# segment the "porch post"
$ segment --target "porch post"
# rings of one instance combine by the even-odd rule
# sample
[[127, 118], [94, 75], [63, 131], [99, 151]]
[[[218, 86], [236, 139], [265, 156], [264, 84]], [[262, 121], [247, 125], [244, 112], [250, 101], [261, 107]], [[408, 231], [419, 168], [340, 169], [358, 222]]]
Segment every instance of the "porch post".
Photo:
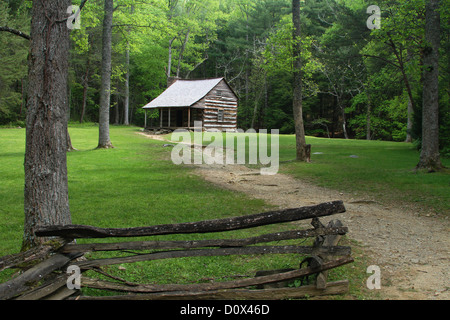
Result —
[[168, 128], [172, 127], [170, 126], [171, 124], [171, 108], [169, 108], [168, 111]]
[[189, 106], [188, 111], [188, 129], [190, 129], [191, 125], [190, 127], [191, 121], [191, 109]]
[[145, 109], [145, 122], [144, 129], [148, 128], [147, 127], [147, 109]]
[[162, 128], [163, 124], [163, 110], [164, 109], [160, 108], [160, 128]]

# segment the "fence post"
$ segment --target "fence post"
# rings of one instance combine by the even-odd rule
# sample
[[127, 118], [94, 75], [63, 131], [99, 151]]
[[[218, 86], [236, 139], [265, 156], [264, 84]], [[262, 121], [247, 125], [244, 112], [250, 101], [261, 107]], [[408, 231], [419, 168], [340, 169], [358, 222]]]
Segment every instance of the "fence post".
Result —
[[[314, 244], [314, 248], [319, 248], [323, 246], [336, 246], [341, 238], [341, 235], [328, 235], [324, 236], [320, 236], [316, 237]], [[327, 285], [328, 271], [323, 271], [318, 274], [316, 281], [316, 289], [325, 289]], [[343, 227], [342, 221], [338, 220], [334, 220], [329, 222], [328, 227], [331, 228], [339, 227]], [[329, 261], [332, 259], [331, 255], [323, 254], [318, 254], [319, 259], [318, 260], [324, 263]], [[317, 229], [320, 228], [326, 227], [320, 222], [318, 218], [314, 218], [311, 224]]]

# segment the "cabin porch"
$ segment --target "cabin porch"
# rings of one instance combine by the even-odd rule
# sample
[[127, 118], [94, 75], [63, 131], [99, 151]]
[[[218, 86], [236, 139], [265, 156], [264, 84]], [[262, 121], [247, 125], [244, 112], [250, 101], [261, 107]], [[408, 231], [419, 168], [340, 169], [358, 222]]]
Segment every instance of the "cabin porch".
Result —
[[148, 115], [148, 111], [153, 109], [145, 109], [145, 128], [148, 130], [161, 130], [161, 129], [173, 131], [177, 129], [184, 129], [189, 130], [195, 128], [195, 122], [201, 121], [203, 128], [203, 109], [188, 107], [166, 107], [162, 108], [156, 108], [152, 110], [158, 110], [159, 117], [155, 118], [151, 117], [149, 120]]

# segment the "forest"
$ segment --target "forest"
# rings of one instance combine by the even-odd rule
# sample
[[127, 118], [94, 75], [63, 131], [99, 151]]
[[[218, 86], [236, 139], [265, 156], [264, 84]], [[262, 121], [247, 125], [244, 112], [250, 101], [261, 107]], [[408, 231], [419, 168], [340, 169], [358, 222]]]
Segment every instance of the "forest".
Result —
[[[293, 110], [293, 47], [298, 44], [293, 39], [292, 0], [114, 0], [112, 9], [111, 46], [111, 84], [109, 111], [111, 125], [144, 125], [144, 115], [142, 107], [166, 89], [168, 77], [187, 79], [225, 77], [239, 97], [238, 128], [279, 129], [282, 134], [295, 134]], [[303, 117], [306, 135], [321, 137], [414, 142], [420, 149], [422, 130], [423, 70], [428, 44], [425, 38], [425, 0], [380, 0], [376, 2], [361, 0], [305, 0], [300, 2], [302, 78]], [[71, 122], [99, 122], [101, 98], [102, 40], [104, 36], [105, 0], [74, 0], [66, 15], [75, 17], [71, 20], [68, 95]], [[0, 5], [0, 32], [0, 45], [0, 125], [25, 127], [30, 39], [31, 1], [17, 0], [1, 0]], [[450, 1], [444, 0], [440, 4], [439, 95], [439, 140], [441, 156], [450, 156]], [[380, 8], [378, 21], [373, 20], [373, 12], [368, 9], [371, 4]], [[76, 16], [76, 8], [81, 5], [83, 10]]]
[[[63, 266], [80, 255], [64, 255], [60, 249], [73, 239], [54, 237], [44, 229], [84, 226], [91, 230], [148, 226], [190, 224], [205, 220], [249, 216], [269, 208], [329, 202], [331, 196], [350, 203], [346, 222], [354, 234], [343, 240], [355, 247], [358, 265], [344, 271], [354, 275], [352, 298], [365, 299], [367, 265], [381, 264], [389, 268], [383, 269], [383, 284], [403, 294], [419, 290], [432, 300], [449, 289], [445, 275], [448, 198], [450, 141], [450, 0], [266, 0], [0, 0], [0, 197], [0, 252], [21, 252], [0, 258], [0, 271], [11, 268], [0, 279], [0, 300], [13, 298], [29, 286], [37, 286], [44, 299], [55, 282], [65, 291]], [[161, 94], [174, 79], [204, 79], [224, 77], [235, 93], [232, 103], [217, 85], [206, 93], [203, 123], [212, 109], [224, 118], [223, 110], [238, 99], [237, 128], [279, 130], [266, 136], [280, 149], [270, 155], [283, 165], [283, 173], [266, 180], [263, 174], [254, 174], [252, 166], [218, 166], [200, 173], [167, 159], [174, 148], [168, 131], [159, 136], [142, 128], [149, 121], [160, 120], [158, 112], [144, 111], [142, 107]], [[149, 268], [121, 266], [112, 274], [102, 274], [125, 283], [122, 273], [132, 275], [130, 285], [156, 280], [167, 285], [168, 275], [176, 274], [175, 285], [198, 280], [198, 270], [212, 272], [200, 281], [228, 280], [229, 268], [220, 262], [212, 270], [204, 259], [193, 265], [183, 260], [177, 265], [166, 262]], [[239, 277], [253, 274], [267, 263], [262, 260], [253, 265], [251, 259], [231, 260]], [[253, 135], [261, 161], [263, 147], [261, 131]], [[217, 134], [213, 142], [227, 136], [246, 142], [246, 135]], [[50, 256], [49, 260], [35, 266], [27, 258]], [[276, 269], [287, 266], [283, 260], [271, 259]], [[312, 227], [324, 229], [315, 212]], [[124, 265], [147, 256], [136, 252], [136, 260], [120, 260]], [[48, 283], [44, 276], [59, 268]], [[197, 151], [193, 144], [186, 154]], [[322, 267], [322, 258], [314, 262]], [[164, 107], [174, 107], [173, 100]], [[257, 186], [265, 187], [260, 195]]]

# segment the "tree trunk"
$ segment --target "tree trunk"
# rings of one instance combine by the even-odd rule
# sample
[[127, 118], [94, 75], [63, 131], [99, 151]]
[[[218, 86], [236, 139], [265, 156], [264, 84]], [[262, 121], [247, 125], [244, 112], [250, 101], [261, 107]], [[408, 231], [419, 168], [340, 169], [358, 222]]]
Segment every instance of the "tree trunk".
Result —
[[[172, 46], [175, 39], [176, 38], [172, 38], [169, 42], [168, 62], [167, 73], [167, 78], [168, 80], [168, 82], [170, 77], [171, 77], [172, 61]], [[169, 81], [167, 85], [169, 86]]]
[[309, 162], [310, 156], [309, 152], [311, 147], [307, 147], [305, 139], [305, 134], [303, 121], [302, 102], [302, 72], [301, 49], [301, 45], [300, 38], [301, 34], [300, 15], [300, 0], [292, 0], [294, 32], [293, 33], [293, 41], [294, 68], [293, 75], [294, 73], [293, 100], [293, 111], [296, 136], [296, 160], [305, 161]]
[[346, 123], [347, 125], [346, 119], [345, 108], [341, 106], [342, 115], [342, 119], [343, 123], [342, 124], [342, 128], [344, 136], [345, 139], [349, 139], [348, 133], [347, 132], [347, 128]]
[[413, 118], [413, 113], [415, 108], [414, 105], [414, 101], [412, 91], [412, 89], [407, 75], [402, 62], [401, 63], [401, 70], [405, 85], [407, 90], [408, 98], [407, 119], [407, 135], [406, 142], [411, 142], [412, 140], [411, 133], [413, 125], [412, 116]]
[[371, 140], [372, 135], [371, 128], [371, 122], [372, 102], [371, 95], [369, 92], [368, 86], [367, 86], [363, 84], [364, 89], [366, 93], [367, 99], [367, 108], [366, 113], [367, 111], [366, 118], [366, 140]]
[[109, 130], [110, 112], [111, 79], [111, 56], [112, 34], [113, 8], [113, 0], [105, 0], [104, 5], [103, 37], [102, 40], [102, 62], [101, 79], [100, 100], [99, 123], [99, 143], [97, 148], [114, 148], [110, 140]]
[[256, 97], [255, 96], [254, 107], [253, 114], [250, 128], [253, 129], [255, 129], [255, 124], [257, 116], [258, 107], [258, 103], [259, 99]]
[[439, 0], [428, 0], [426, 6], [425, 39], [429, 46], [424, 49], [423, 84], [423, 111], [422, 134], [422, 146], [419, 163], [415, 169], [426, 169], [431, 172], [442, 169], [439, 152], [439, 101], [438, 78], [438, 67], [440, 36], [440, 25]]
[[[115, 125], [119, 125], [120, 123], [120, 113], [119, 102], [120, 100], [118, 91], [117, 91], [115, 95], [115, 99], [116, 101], [114, 109], [115, 109], [115, 116], [114, 123]], [[119, 84], [117, 82], [117, 90], [118, 90], [118, 86]]]
[[180, 78], [181, 67], [181, 63], [183, 59], [184, 52], [188, 41], [189, 39], [190, 32], [190, 28], [189, 27], [185, 36], [185, 39], [180, 49], [180, 53], [179, 54], [177, 70], [176, 75], [177, 78]]
[[69, 33], [66, 23], [59, 22], [67, 17], [67, 7], [71, 4], [71, 0], [54, 0], [50, 5], [43, 1], [33, 1], [32, 7], [31, 38], [31, 45], [29, 73], [26, 128], [26, 146], [24, 168], [25, 173], [24, 206], [25, 215], [23, 244], [22, 249], [26, 249], [39, 245], [48, 239], [35, 237], [35, 231], [37, 227], [62, 224], [66, 225], [71, 223], [68, 196], [67, 165], [66, 155], [67, 145], [68, 83]]
[[123, 123], [124, 125], [128, 125], [130, 124], [129, 119], [129, 82], [130, 72], [129, 68], [130, 60], [130, 49], [129, 44], [127, 41], [126, 60], [126, 68], [125, 83], [125, 87], [124, 108], [124, 112]]
[[[129, 109], [130, 99], [129, 95], [130, 89], [129, 91], [130, 79], [130, 45], [129, 40], [127, 40], [126, 57], [126, 67], [125, 84], [125, 88], [124, 107], [123, 124], [128, 126], [130, 124]], [[134, 10], [134, 5], [131, 5], [131, 8], [130, 13], [133, 14], [135, 9]], [[130, 29], [128, 26], [127, 31], [128, 37], [130, 34]]]
[[413, 103], [411, 99], [412, 98], [408, 98], [407, 117], [407, 132], [405, 142], [408, 143], [412, 142], [412, 138], [411, 134], [413, 127], [413, 114], [414, 112]]
[[[414, 108], [415, 110], [414, 102], [411, 85], [408, 77], [406, 73], [406, 69], [403, 60], [402, 51], [397, 49], [397, 47], [391, 37], [389, 37], [389, 43], [392, 48], [398, 62], [397, 67], [400, 69], [408, 96], [407, 122], [407, 136], [405, 142], [411, 142], [412, 140], [411, 133], [413, 125], [412, 117]], [[408, 49], [407, 53], [409, 60], [412, 54]]]
[[77, 151], [77, 149], [73, 147], [70, 136], [69, 132], [67, 130], [67, 139], [66, 148], [67, 152]]
[[[249, 57], [249, 50], [247, 47], [245, 50], [245, 65], [246, 63], [245, 70], [245, 106], [248, 107], [249, 105], [249, 100], [250, 84], [249, 80], [250, 76]], [[245, 12], [246, 16], [246, 44], [250, 43], [249, 42], [249, 13], [246, 8]]]
[[[415, 107], [412, 93], [411, 84], [405, 72], [403, 75], [405, 84], [407, 91], [408, 96], [407, 115], [407, 129], [405, 142], [407, 143], [411, 143], [413, 139], [412, 140], [413, 120]], [[411, 50], [407, 48], [407, 54], [408, 60], [412, 60], [413, 58], [413, 54]]]
[[88, 83], [88, 78], [89, 66], [88, 64], [86, 71], [85, 79], [83, 85], [83, 90], [82, 107], [80, 117], [80, 124], [82, 124], [84, 120], [84, 118], [86, 107], [87, 101]]
[[[89, 85], [90, 64], [90, 50], [89, 48], [87, 58], [86, 71], [83, 80], [83, 94], [82, 107], [80, 117], [80, 123], [83, 123], [86, 108], [87, 100], [87, 96]], [[88, 41], [90, 45], [92, 44], [91, 39], [90, 35]]]

